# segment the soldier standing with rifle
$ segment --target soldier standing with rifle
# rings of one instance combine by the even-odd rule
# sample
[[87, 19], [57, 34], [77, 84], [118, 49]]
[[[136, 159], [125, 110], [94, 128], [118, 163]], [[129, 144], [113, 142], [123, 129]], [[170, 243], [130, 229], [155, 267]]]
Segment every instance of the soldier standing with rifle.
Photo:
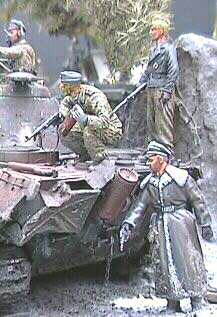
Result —
[[35, 53], [33, 48], [28, 44], [24, 38], [25, 37], [26, 29], [22, 21], [15, 20], [11, 20], [8, 28], [6, 31], [8, 38], [8, 47], [0, 46], [0, 56], [9, 60], [9, 70], [14, 71], [23, 71], [33, 73], [35, 72]]
[[178, 76], [179, 71], [178, 66], [176, 50], [175, 46], [170, 42], [168, 34], [170, 27], [170, 22], [162, 17], [157, 17], [152, 21], [152, 25], [150, 31], [150, 36], [153, 43], [150, 53], [147, 67], [139, 82], [139, 85], [146, 83], [147, 87], [147, 123], [148, 137], [149, 141], [154, 140], [159, 141], [164, 144], [172, 150], [174, 147], [174, 125], [175, 103], [175, 86]]
[[150, 231], [148, 237], [152, 247], [152, 259], [154, 270], [154, 275], [156, 294], [168, 300], [168, 309], [176, 312], [181, 311], [180, 304], [180, 300], [187, 297], [191, 299], [192, 309], [199, 309], [203, 303], [203, 297], [206, 293], [207, 289], [206, 273], [203, 260], [202, 252], [196, 226], [196, 221], [201, 229], [203, 238], [210, 241], [213, 237], [213, 232], [211, 226], [211, 218], [206, 206], [203, 196], [196, 183], [186, 171], [175, 167], [169, 164], [171, 152], [166, 146], [155, 141], [149, 143], [146, 155], [151, 172], [142, 182], [140, 195], [132, 206], [127, 216], [124, 220], [120, 232], [120, 249], [123, 250], [123, 244], [128, 241], [132, 231], [136, 230], [139, 224], [143, 219], [145, 212], [151, 211]]

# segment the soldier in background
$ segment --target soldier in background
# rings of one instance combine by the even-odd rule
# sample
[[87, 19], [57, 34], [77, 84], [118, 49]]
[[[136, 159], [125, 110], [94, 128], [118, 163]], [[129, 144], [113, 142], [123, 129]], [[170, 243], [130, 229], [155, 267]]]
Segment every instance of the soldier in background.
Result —
[[114, 145], [121, 139], [122, 133], [122, 125], [116, 114], [112, 113], [112, 110], [107, 98], [103, 92], [93, 86], [81, 84], [81, 80], [82, 78], [80, 73], [69, 71], [63, 71], [60, 76], [60, 88], [65, 96], [60, 105], [60, 114], [66, 120], [70, 117], [74, 118], [76, 122], [67, 135], [64, 135], [64, 121], [60, 127], [60, 136], [62, 143], [80, 156], [80, 161], [90, 160], [90, 159], [97, 163], [107, 157], [106, 145]]
[[151, 244], [152, 256], [156, 294], [168, 300], [168, 309], [176, 312], [181, 311], [180, 304], [180, 300], [187, 297], [190, 297], [193, 310], [201, 308], [203, 301], [203, 297], [206, 293], [207, 289], [206, 273], [199, 239], [196, 226], [196, 221], [201, 229], [203, 238], [210, 241], [213, 237], [211, 225], [211, 218], [202, 194], [197, 185], [188, 172], [175, 167], [169, 164], [169, 159], [171, 155], [171, 151], [162, 144], [153, 141], [149, 143], [146, 155], [151, 172], [141, 183], [141, 192], [137, 199], [130, 209], [128, 214], [124, 221], [120, 231], [120, 239], [125, 242], [129, 239], [131, 232], [136, 229], [143, 219], [146, 212], [151, 211], [150, 231], [148, 237]]
[[178, 66], [176, 50], [175, 46], [170, 41], [169, 36], [170, 22], [162, 17], [157, 17], [152, 21], [152, 25], [150, 31], [150, 36], [153, 43], [150, 53], [147, 67], [140, 79], [139, 84], [147, 83], [147, 123], [148, 141], [155, 140], [163, 143], [173, 151], [174, 145], [174, 125], [175, 103], [175, 86], [179, 71]]
[[0, 46], [0, 56], [9, 60], [9, 66], [12, 71], [23, 71], [33, 73], [35, 72], [35, 54], [34, 50], [27, 42], [24, 38], [25, 37], [26, 29], [22, 21], [15, 20], [11, 20], [8, 28], [6, 31], [8, 38], [8, 47]]

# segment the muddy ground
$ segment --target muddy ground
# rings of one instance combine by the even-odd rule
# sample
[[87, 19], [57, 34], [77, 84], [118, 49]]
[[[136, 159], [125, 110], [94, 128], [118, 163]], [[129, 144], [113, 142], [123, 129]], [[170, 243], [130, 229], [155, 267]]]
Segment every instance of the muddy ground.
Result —
[[[108, 284], [104, 284], [105, 265], [100, 264], [73, 270], [67, 272], [39, 277], [32, 280], [31, 291], [29, 296], [9, 305], [1, 305], [0, 309], [1, 311], [0, 316], [33, 317], [41, 316], [44, 317], [61, 317], [66, 316], [93, 317], [137, 317], [172, 316], [217, 317], [217, 305], [213, 305], [209, 304], [202, 309], [193, 314], [189, 312], [189, 307], [188, 303], [182, 304], [186, 313], [178, 313], [168, 315], [165, 311], [166, 300], [160, 300], [156, 298], [151, 299], [146, 299], [138, 292], [138, 288], [132, 285], [126, 278], [120, 277], [117, 273], [113, 273]], [[217, 258], [217, 241], [210, 243], [205, 243], [203, 247], [205, 251], [205, 259], [207, 267], [209, 271], [209, 281], [214, 287], [217, 280], [216, 268]]]
[[[105, 285], [105, 263], [97, 264], [75, 269], [65, 272], [60, 272], [55, 274], [43, 276], [32, 279], [30, 294], [26, 297], [22, 298], [15, 302], [10, 304], [0, 304], [0, 316], [21, 317], [66, 317], [70, 316], [81, 317], [153, 317], [158, 316], [169, 317], [173, 316], [178, 317], [217, 317], [217, 305], [208, 304], [202, 309], [193, 313], [190, 310], [190, 306], [189, 302], [185, 300], [181, 303], [184, 313], [169, 314], [165, 311], [166, 301], [155, 297], [151, 299], [144, 298], [138, 286], [139, 280], [135, 278], [135, 274], [131, 274], [131, 278], [127, 275], [129, 267], [123, 265], [123, 260], [113, 262], [109, 282]], [[217, 214], [212, 215], [215, 238], [211, 243], [201, 239], [205, 263], [208, 275], [208, 282], [210, 286], [217, 288]], [[132, 267], [138, 265], [137, 261], [133, 261], [130, 267], [132, 272]], [[123, 267], [125, 275], [119, 273], [123, 273]]]

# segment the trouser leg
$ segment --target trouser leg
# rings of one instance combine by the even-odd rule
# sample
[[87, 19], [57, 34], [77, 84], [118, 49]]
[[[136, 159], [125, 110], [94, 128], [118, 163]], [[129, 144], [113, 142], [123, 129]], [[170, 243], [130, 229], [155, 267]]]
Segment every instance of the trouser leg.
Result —
[[161, 100], [160, 101], [161, 91], [157, 90], [155, 94], [155, 128], [156, 132], [157, 140], [169, 147], [169, 148], [173, 150], [174, 146], [174, 124], [175, 104], [175, 97], [173, 93], [171, 97], [171, 98], [167, 103], [163, 104]]
[[84, 128], [83, 133], [83, 137], [84, 145], [86, 149], [92, 160], [99, 162], [100, 161], [107, 157], [107, 153], [105, 143], [102, 139], [103, 138], [99, 136], [95, 130], [91, 129], [88, 126]]
[[174, 124], [175, 106], [175, 101], [173, 93], [170, 100], [164, 105], [160, 99], [162, 92], [157, 88], [148, 88], [147, 109], [147, 122], [148, 140], [150, 141], [155, 140], [160, 142], [172, 149], [174, 148]]
[[154, 89], [150, 88], [148, 88], [147, 93], [147, 124], [148, 142], [149, 142], [157, 138], [156, 134], [155, 119], [155, 112], [154, 95]]
[[72, 129], [66, 137], [64, 137], [61, 135], [60, 134], [60, 139], [63, 145], [65, 146], [80, 156], [80, 161], [85, 161], [90, 159], [90, 157], [84, 143], [83, 132], [81, 131], [77, 131]]

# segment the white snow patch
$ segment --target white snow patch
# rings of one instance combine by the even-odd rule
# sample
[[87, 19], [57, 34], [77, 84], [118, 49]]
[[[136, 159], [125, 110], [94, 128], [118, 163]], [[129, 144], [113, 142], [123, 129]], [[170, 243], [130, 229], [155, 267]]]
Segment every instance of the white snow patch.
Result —
[[[212, 309], [212, 307], [208, 307], [210, 308], [205, 309], [205, 308], [195, 312], [197, 317], [216, 317], [217, 315], [217, 309], [216, 311], [215, 307], [213, 307], [215, 309]], [[192, 317], [194, 316], [192, 313]], [[213, 306], [215, 305], [211, 305]]]
[[119, 298], [113, 301], [113, 304], [118, 308], [125, 308], [132, 309], [136, 311], [141, 310], [147, 310], [151, 309], [156, 310], [161, 310], [165, 309], [167, 304], [167, 300], [165, 299], [155, 297], [151, 298], [145, 298], [141, 295], [137, 296], [139, 297], [127, 298]]
[[[117, 309], [131, 309], [136, 312], [137, 311], [144, 311], [144, 316], [159, 316], [159, 314], [165, 317], [171, 317], [175, 316], [180, 317], [217, 317], [217, 305], [211, 304], [207, 304], [203, 309], [193, 312], [191, 312], [190, 300], [188, 298], [181, 300], [180, 304], [182, 309], [186, 313], [176, 313], [172, 315], [167, 313], [166, 308], [167, 304], [167, 300], [165, 299], [155, 297], [149, 298], [145, 298], [141, 295], [137, 296], [139, 297], [125, 298], [121, 297], [116, 299], [111, 302]], [[202, 246], [204, 257], [205, 265], [207, 270], [208, 276], [208, 281], [210, 286], [217, 288], [217, 270], [216, 266], [217, 260], [217, 245], [216, 240], [212, 242], [206, 242], [201, 239]]]
[[[144, 311], [144, 316], [159, 316], [159, 314], [165, 317], [180, 316], [180, 317], [184, 316], [189, 317], [217, 317], [217, 305], [213, 305], [209, 304], [202, 309], [194, 312], [191, 311], [190, 300], [187, 298], [180, 301], [181, 307], [183, 312], [179, 313], [175, 313], [171, 315], [171, 313], [167, 313], [166, 307], [167, 305], [167, 301], [168, 300], [156, 297], [149, 298], [145, 298], [141, 295], [137, 296], [139, 297], [125, 298], [121, 297], [116, 299], [111, 302], [117, 309], [130, 309], [136, 312], [139, 311]], [[155, 313], [157, 315], [151, 315]]]
[[217, 260], [217, 246], [215, 241], [211, 242], [204, 242], [202, 243], [202, 247], [203, 251], [205, 264], [207, 271], [208, 277], [208, 281], [209, 285], [215, 288], [217, 288], [217, 270], [216, 266]]

